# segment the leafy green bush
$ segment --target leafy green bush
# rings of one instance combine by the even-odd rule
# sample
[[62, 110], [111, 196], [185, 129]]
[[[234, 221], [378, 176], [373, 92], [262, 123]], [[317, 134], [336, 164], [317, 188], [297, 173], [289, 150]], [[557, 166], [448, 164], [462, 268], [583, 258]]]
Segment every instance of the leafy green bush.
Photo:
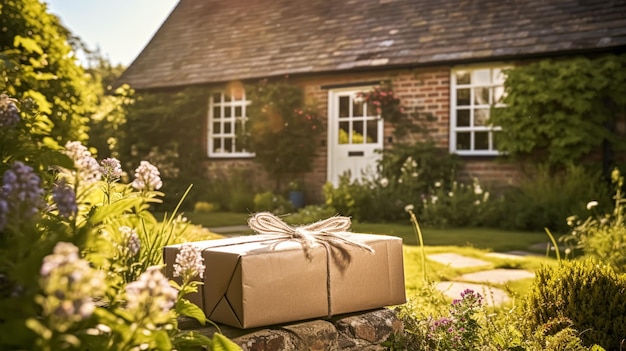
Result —
[[293, 207], [289, 200], [285, 199], [282, 195], [276, 194], [270, 191], [266, 192], [260, 193], [254, 196], [254, 207], [255, 211], [260, 212], [267, 211], [276, 214], [285, 214], [293, 210]]
[[522, 311], [524, 322], [524, 331], [529, 336], [539, 329], [558, 321], [569, 320], [573, 329], [581, 332], [580, 337], [587, 346], [597, 344], [608, 350], [618, 350], [626, 337], [626, 276], [616, 274], [610, 266], [602, 264], [592, 258], [581, 261], [564, 261], [556, 268], [543, 267], [535, 272], [536, 276], [531, 290], [524, 300]]
[[199, 201], [194, 204], [194, 212], [199, 213], [212, 213], [217, 211], [219, 207], [215, 205], [215, 204], [203, 201]]
[[490, 120], [490, 124], [502, 126], [502, 131], [496, 134], [498, 148], [514, 158], [518, 157], [561, 166], [574, 162], [579, 164], [590, 152], [598, 151], [604, 142], [620, 153], [626, 149], [626, 138], [622, 129], [615, 127], [624, 122], [626, 101], [626, 54], [589, 57], [573, 57], [541, 60], [528, 64], [516, 66], [506, 72], [507, 78], [505, 84], [506, 93], [503, 101], [507, 107], [493, 109]]
[[322, 205], [309, 205], [302, 208], [295, 213], [284, 218], [285, 222], [292, 225], [298, 225], [312, 223], [335, 216], [337, 212], [334, 208]]
[[590, 199], [606, 199], [610, 198], [608, 190], [599, 173], [587, 171], [581, 166], [570, 165], [560, 172], [554, 172], [546, 165], [538, 165], [530, 176], [517, 187], [508, 189], [503, 194], [499, 217], [499, 227], [504, 229], [535, 230], [543, 231], [547, 226], [552, 232], [565, 233], [569, 230], [566, 219], [573, 214], [580, 215], [586, 215], [586, 205]]
[[[568, 222], [572, 224], [572, 230], [570, 234], [563, 239], [568, 243], [573, 244], [574, 248], [581, 250], [587, 255], [594, 257], [607, 264], [609, 264], [618, 271], [622, 272], [626, 271], [626, 200], [623, 196], [624, 178], [616, 167], [610, 177], [615, 188], [614, 203], [613, 211], [609, 213], [599, 214], [595, 216], [589, 216], [584, 222], [579, 220], [577, 216], [568, 217]], [[598, 201], [592, 201], [587, 204], [587, 209], [597, 212]]]
[[410, 145], [399, 144], [390, 150], [385, 150], [379, 163], [377, 173], [366, 174], [359, 180], [351, 180], [350, 174], [341, 175], [337, 188], [328, 183], [324, 187], [324, 193], [327, 205], [336, 209], [340, 214], [350, 216], [357, 220], [366, 221], [394, 221], [403, 219], [405, 215], [404, 208], [408, 205], [413, 205], [417, 213], [421, 212], [423, 200], [436, 188], [435, 184], [446, 182], [451, 184], [454, 179], [456, 168], [455, 158], [445, 151], [437, 148], [432, 143], [417, 143]]
[[429, 226], [442, 227], [446, 227], [453, 226], [457, 227], [468, 226], [476, 226], [484, 224], [485, 209], [489, 204], [489, 198], [490, 194], [482, 188], [478, 179], [474, 179], [472, 184], [467, 184], [455, 182], [447, 186], [439, 182], [435, 182], [435, 187], [429, 196], [423, 197], [422, 202], [423, 206], [420, 217], [421, 222]]

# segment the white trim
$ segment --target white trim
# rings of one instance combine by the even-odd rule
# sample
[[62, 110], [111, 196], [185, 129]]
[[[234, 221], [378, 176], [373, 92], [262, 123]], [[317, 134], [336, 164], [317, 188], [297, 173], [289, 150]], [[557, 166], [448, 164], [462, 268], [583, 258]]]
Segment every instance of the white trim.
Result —
[[[251, 103], [246, 99], [245, 90], [241, 99], [237, 100], [232, 100], [236, 95], [234, 91], [230, 91], [231, 101], [225, 101], [225, 91], [212, 91], [208, 100], [207, 125], [207, 155], [211, 158], [250, 158], [256, 155], [250, 152], [218, 152], [214, 150], [215, 142], [218, 140], [225, 145], [227, 140], [231, 142], [231, 150], [235, 147], [232, 143], [236, 142], [236, 124], [241, 122], [244, 129], [249, 118], [247, 115], [247, 106]], [[213, 114], [213, 109], [218, 106], [220, 109], [220, 117], [216, 120]], [[213, 133], [214, 123], [220, 123], [220, 133]], [[234, 116], [234, 111], [236, 107], [241, 107], [241, 116]], [[213, 99], [214, 94], [220, 94], [220, 101], [216, 103]], [[231, 108], [230, 117], [225, 117], [225, 108]], [[230, 128], [229, 132], [224, 132], [225, 126], [229, 122]], [[222, 144], [222, 149], [226, 146]]]
[[[487, 64], [454, 67], [450, 71], [450, 114], [449, 137], [449, 149], [451, 153], [466, 156], [496, 156], [502, 153], [494, 148], [493, 132], [502, 129], [497, 126], [487, 126], [475, 125], [475, 111], [482, 109], [490, 109], [494, 102], [494, 88], [499, 87], [503, 88], [503, 84], [494, 81], [494, 70], [503, 70], [511, 66], [499, 62], [499, 64]], [[475, 137], [478, 132], [488, 132], [488, 148], [475, 150]], [[457, 149], [457, 132], [468, 132], [470, 137], [469, 144], [470, 149]], [[475, 104], [475, 89], [484, 88], [489, 89], [489, 100], [487, 103]], [[485, 70], [489, 69], [489, 82], [482, 84], [478, 84], [472, 80], [474, 73], [480, 70]], [[457, 92], [461, 89], [467, 89], [469, 92], [469, 105], [457, 106]], [[457, 126], [457, 110], [469, 110], [469, 120], [467, 126]], [[457, 72], [466, 71], [470, 74], [470, 84], [456, 84]], [[500, 103], [495, 103], [496, 108], [505, 106]]]

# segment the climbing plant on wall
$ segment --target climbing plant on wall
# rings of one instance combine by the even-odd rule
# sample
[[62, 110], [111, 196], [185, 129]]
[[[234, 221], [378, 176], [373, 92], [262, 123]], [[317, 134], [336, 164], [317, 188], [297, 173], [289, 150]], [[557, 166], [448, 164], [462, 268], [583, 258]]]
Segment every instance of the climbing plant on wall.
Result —
[[507, 79], [505, 85], [506, 95], [503, 101], [507, 108], [497, 108], [492, 111], [490, 123], [503, 127], [497, 138], [498, 149], [515, 158], [529, 158], [536, 162], [546, 162], [555, 166], [579, 161], [591, 152], [600, 148], [604, 144], [615, 151], [626, 150], [626, 55], [607, 55], [593, 58], [581, 57], [562, 59], [547, 59], [516, 67], [507, 71]]

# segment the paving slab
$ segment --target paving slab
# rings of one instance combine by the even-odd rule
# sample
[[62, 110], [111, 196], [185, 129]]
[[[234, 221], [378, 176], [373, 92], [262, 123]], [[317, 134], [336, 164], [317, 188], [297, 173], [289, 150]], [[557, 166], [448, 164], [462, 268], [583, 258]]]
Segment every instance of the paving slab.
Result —
[[496, 306], [510, 301], [511, 300], [507, 293], [503, 289], [496, 288], [481, 284], [462, 282], [454, 282], [449, 281], [445, 282], [438, 282], [436, 285], [437, 289], [443, 293], [448, 297], [453, 299], [457, 299], [461, 298], [461, 293], [467, 289], [470, 289], [477, 293], [480, 293], [483, 298], [483, 302], [485, 305]]
[[491, 263], [482, 260], [468, 257], [457, 254], [451, 253], [443, 253], [441, 254], [436, 254], [428, 255], [427, 258], [442, 264], [455, 268], [476, 267], [488, 265]]
[[515, 269], [496, 269], [492, 270], [489, 270], [465, 274], [460, 277], [459, 280], [475, 282], [493, 283], [502, 284], [514, 280], [530, 278], [534, 278], [534, 273], [525, 270]]
[[497, 258], [509, 259], [513, 259], [514, 260], [523, 258], [529, 256], [545, 256], [539, 254], [533, 253], [526, 251], [519, 250], [516, 250], [512, 251], [508, 251], [503, 253], [497, 252], [491, 252], [486, 254], [486, 256]]

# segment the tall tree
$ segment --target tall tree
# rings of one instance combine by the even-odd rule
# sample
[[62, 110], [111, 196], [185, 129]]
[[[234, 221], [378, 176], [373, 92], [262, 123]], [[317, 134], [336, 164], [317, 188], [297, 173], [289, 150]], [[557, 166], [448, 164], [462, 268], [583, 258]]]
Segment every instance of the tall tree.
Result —
[[75, 39], [53, 14], [49, 13], [46, 5], [39, 0], [0, 0], [0, 17], [2, 21], [0, 35], [0, 90], [18, 99], [30, 98], [38, 107], [39, 113], [47, 115], [54, 125], [50, 136], [55, 143], [62, 144], [69, 140], [77, 140], [84, 141], [88, 138], [87, 131], [88, 116], [92, 113], [96, 100], [93, 94], [89, 93], [93, 86], [86, 77], [84, 71], [77, 61], [74, 49], [71, 44]]

